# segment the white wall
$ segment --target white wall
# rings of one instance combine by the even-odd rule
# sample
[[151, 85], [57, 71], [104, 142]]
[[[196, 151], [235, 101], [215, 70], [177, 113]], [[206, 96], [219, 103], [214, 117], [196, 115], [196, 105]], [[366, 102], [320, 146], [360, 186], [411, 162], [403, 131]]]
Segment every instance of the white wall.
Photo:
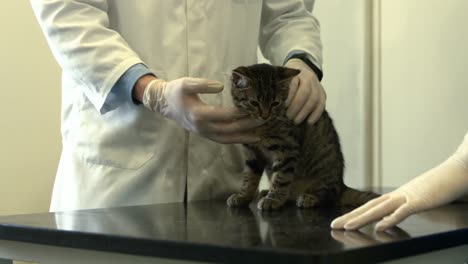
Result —
[[0, 118], [1, 122], [0, 135], [0, 215], [34, 212], [47, 211], [50, 201], [51, 190], [60, 151], [60, 102], [59, 69], [49, 51], [32, 11], [28, 1], [4, 1], [0, 10], [0, 80], [2, 87], [1, 91]]
[[324, 51], [324, 85], [328, 93], [327, 107], [334, 117], [337, 128], [341, 136], [347, 165], [346, 180], [349, 185], [361, 187], [371, 185], [398, 186], [441, 162], [453, 152], [468, 129], [468, 27], [465, 27], [468, 1], [462, 0], [439, 1], [435, 0], [316, 0], [315, 14], [321, 22]]
[[468, 1], [464, 0], [382, 0], [381, 5], [381, 57], [382, 145], [382, 185], [387, 186], [397, 186], [416, 176], [441, 162], [454, 151], [468, 130], [468, 32], [467, 21]]

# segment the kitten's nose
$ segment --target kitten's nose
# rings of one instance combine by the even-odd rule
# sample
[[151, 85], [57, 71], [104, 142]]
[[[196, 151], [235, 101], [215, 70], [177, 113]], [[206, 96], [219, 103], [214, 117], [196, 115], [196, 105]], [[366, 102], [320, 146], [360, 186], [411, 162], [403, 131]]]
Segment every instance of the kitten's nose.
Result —
[[264, 112], [262, 112], [260, 116], [263, 120], [269, 119], [268, 118], [270, 115], [270, 113], [266, 111]]

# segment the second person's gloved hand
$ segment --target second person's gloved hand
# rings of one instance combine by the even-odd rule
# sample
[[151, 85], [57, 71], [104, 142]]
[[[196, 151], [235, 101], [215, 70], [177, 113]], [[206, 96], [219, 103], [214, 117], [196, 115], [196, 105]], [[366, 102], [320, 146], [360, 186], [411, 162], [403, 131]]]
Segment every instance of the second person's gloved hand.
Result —
[[297, 125], [306, 119], [309, 124], [313, 124], [319, 119], [325, 108], [326, 98], [326, 94], [324, 89], [313, 70], [309, 68], [309, 66], [301, 60], [296, 58], [293, 58], [286, 63], [285, 67], [293, 68], [300, 70], [299, 75], [292, 80], [290, 85], [288, 97], [286, 101], [286, 106], [288, 107], [287, 114], [288, 118], [293, 120]]
[[332, 229], [340, 229], [355, 230], [374, 221], [379, 221], [374, 228], [378, 231], [383, 231], [399, 223], [412, 214], [448, 203], [460, 197], [464, 194], [468, 192], [468, 161], [465, 153], [465, 158], [460, 158], [460, 151], [438, 166], [426, 172], [395, 190], [378, 198], [372, 200], [349, 213], [335, 219], [331, 224]]
[[152, 80], [146, 87], [143, 96], [143, 103], [145, 107], [166, 117], [172, 119], [188, 131], [197, 133], [216, 142], [228, 144], [229, 143], [252, 143], [258, 141], [258, 137], [252, 134], [251, 130], [260, 125], [259, 121], [244, 116], [234, 107], [222, 107], [205, 104], [199, 97], [198, 93], [220, 93], [223, 89], [223, 85], [216, 81], [204, 79], [186, 77], [167, 82], [161, 79]]

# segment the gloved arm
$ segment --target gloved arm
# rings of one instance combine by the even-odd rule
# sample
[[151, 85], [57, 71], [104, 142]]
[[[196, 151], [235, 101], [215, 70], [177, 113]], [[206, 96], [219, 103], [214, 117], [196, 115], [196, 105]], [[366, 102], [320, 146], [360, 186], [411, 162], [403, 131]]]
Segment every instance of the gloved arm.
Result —
[[314, 71], [304, 62], [300, 59], [294, 58], [288, 61], [284, 66], [297, 69], [301, 71], [298, 76], [294, 77], [290, 84], [288, 97], [286, 101], [286, 105], [288, 108], [287, 113], [287, 117], [292, 120], [297, 124], [299, 124], [307, 118], [307, 122], [311, 124], [315, 123], [321, 115], [325, 109], [326, 95], [325, 91]]
[[448, 203], [461, 197], [468, 192], [468, 134], [466, 134], [464, 141], [453, 155], [440, 165], [426, 172], [405, 184], [396, 190], [370, 201], [364, 205], [334, 220], [331, 224], [332, 229], [341, 229], [354, 230], [375, 221], [379, 221], [374, 228], [378, 231], [382, 231], [391, 227], [399, 223], [412, 214]]
[[[205, 104], [198, 95], [200, 93], [220, 93], [223, 89], [223, 85], [216, 81], [204, 79], [184, 77], [171, 81], [165, 81], [149, 75], [141, 78], [134, 88], [134, 98], [143, 102], [144, 106], [153, 111], [173, 120], [187, 130], [201, 135], [216, 142], [227, 144], [236, 143], [252, 143], [260, 140], [258, 137], [252, 134], [251, 129], [263, 124], [262, 123], [240, 113], [238, 109], [234, 107], [222, 107]], [[146, 82], [144, 88], [140, 84]]]

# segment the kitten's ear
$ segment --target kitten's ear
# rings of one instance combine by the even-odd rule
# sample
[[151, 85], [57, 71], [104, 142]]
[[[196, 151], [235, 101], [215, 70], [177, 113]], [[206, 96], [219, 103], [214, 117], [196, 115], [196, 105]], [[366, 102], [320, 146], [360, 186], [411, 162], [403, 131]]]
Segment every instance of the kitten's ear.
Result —
[[233, 70], [231, 80], [232, 78], [232, 87], [234, 88], [243, 89], [247, 89], [251, 88], [251, 79], [245, 75], [245, 67], [239, 67]]
[[292, 79], [300, 73], [300, 70], [286, 67], [278, 67], [278, 82], [279, 86], [285, 88], [285, 89], [289, 89], [289, 85]]
[[300, 72], [300, 70], [286, 67], [277, 67], [280, 69], [278, 70], [279, 80], [281, 82], [286, 81], [290, 81], [293, 77], [297, 76]]

